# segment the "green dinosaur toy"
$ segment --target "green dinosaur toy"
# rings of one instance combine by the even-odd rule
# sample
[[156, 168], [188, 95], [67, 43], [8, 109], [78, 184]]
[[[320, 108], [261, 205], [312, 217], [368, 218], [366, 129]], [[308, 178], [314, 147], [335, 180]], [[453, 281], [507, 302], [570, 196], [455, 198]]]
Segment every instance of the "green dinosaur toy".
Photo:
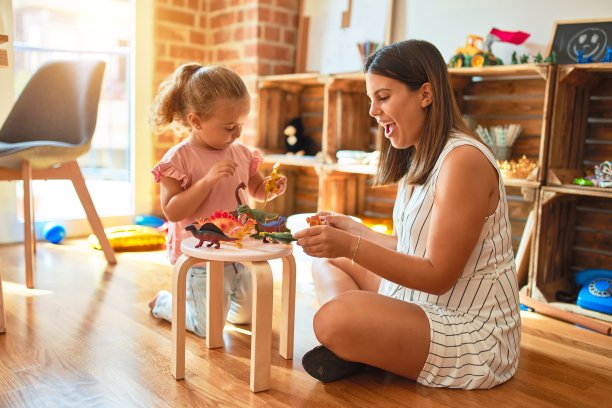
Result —
[[293, 241], [298, 241], [293, 237], [291, 232], [260, 232], [259, 235], [265, 238], [271, 239], [270, 240], [274, 243], [276, 243], [281, 242], [285, 244], [289, 244]]

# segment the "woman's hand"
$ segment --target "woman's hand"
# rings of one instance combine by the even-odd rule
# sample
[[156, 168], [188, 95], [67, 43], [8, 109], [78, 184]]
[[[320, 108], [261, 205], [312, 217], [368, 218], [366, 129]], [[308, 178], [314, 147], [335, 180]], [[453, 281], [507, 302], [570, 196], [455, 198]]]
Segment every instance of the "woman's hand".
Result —
[[346, 215], [329, 211], [320, 211], [315, 215], [319, 216], [323, 224], [342, 230], [354, 235], [364, 235], [363, 229], [367, 227], [350, 217]]
[[297, 240], [297, 244], [302, 247], [305, 253], [311, 256], [325, 258], [352, 257], [352, 253], [357, 243], [358, 237], [341, 230], [337, 228], [326, 225], [321, 225], [304, 229], [293, 234]]

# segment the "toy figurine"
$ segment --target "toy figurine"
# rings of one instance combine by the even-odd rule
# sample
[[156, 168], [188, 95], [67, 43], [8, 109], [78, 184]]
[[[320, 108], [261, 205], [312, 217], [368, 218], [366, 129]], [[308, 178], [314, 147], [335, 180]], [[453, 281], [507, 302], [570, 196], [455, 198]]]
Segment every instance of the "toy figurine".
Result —
[[518, 64], [519, 64], [517, 53], [516, 51], [513, 51], [511, 58], [511, 64], [515, 65]]
[[214, 244], [215, 249], [219, 249], [221, 241], [233, 242], [239, 240], [236, 238], [231, 238], [224, 234], [222, 230], [213, 223], [205, 223], [200, 226], [197, 222], [189, 225], [184, 229], [191, 232], [199, 241], [195, 248], [200, 248], [206, 240], [210, 243], [206, 246], [211, 248]]
[[556, 51], [552, 50], [548, 57], [543, 61], [546, 63], [557, 64], [557, 55]]
[[608, 46], [606, 49], [605, 55], [604, 56], [600, 62], [608, 63], [612, 62], [612, 47]]
[[519, 58], [519, 62], [522, 64], [524, 64], [528, 63], [529, 59], [529, 55], [528, 54], [524, 54]]
[[292, 241], [296, 241], [291, 232], [260, 232], [259, 235], [263, 237], [265, 243], [269, 237], [272, 243], [276, 243], [281, 242], [289, 245]]
[[541, 53], [542, 52], [538, 52], [534, 58], [534, 63], [539, 64], [543, 63], [543, 57]]
[[285, 137], [285, 146], [288, 154], [303, 155], [307, 155], [312, 156], [316, 154], [316, 145], [312, 138], [305, 133], [304, 126], [300, 117], [295, 117], [287, 123], [283, 131]]
[[280, 167], [280, 163], [276, 162], [273, 166], [272, 171], [269, 176], [269, 179], [265, 183], [265, 199], [263, 205], [264, 209], [268, 201], [268, 198], [271, 193], [274, 194], [278, 192], [279, 188], [277, 184], [277, 181], [282, 175], [278, 173], [278, 168]]

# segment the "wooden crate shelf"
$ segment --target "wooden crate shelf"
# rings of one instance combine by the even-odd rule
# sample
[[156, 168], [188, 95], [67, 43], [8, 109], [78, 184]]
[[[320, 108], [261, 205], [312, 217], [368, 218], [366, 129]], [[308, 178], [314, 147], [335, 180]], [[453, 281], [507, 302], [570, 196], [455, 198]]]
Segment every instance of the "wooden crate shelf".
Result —
[[[576, 193], [599, 191], [592, 187], [580, 187], [573, 185], [573, 179], [593, 173], [594, 165], [612, 158], [612, 64], [598, 64], [563, 65], [558, 70], [556, 93], [552, 122], [550, 146], [548, 160], [547, 184], [577, 189]], [[612, 189], [600, 189], [600, 193], [604, 193]]]
[[548, 301], [554, 301], [558, 291], [569, 293], [575, 290], [573, 283], [573, 277], [575, 273], [585, 269], [612, 269], [612, 218], [610, 214], [612, 203], [609, 198], [574, 194], [558, 188], [544, 186], [541, 191], [540, 204], [536, 234], [536, 249], [533, 259], [537, 273], [532, 275], [533, 283]]
[[[555, 66], [546, 64], [539, 65], [528, 64], [506, 66], [497, 66], [477, 68], [453, 68], [448, 70], [459, 107], [465, 118], [484, 127], [507, 125], [512, 123], [522, 125], [523, 131], [512, 147], [511, 158], [517, 160], [524, 155], [537, 163], [539, 169], [545, 168], [546, 150], [550, 124], [550, 107], [552, 103], [554, 90]], [[540, 170], [535, 180], [541, 183], [543, 176]], [[530, 187], [534, 183], [527, 183]]]

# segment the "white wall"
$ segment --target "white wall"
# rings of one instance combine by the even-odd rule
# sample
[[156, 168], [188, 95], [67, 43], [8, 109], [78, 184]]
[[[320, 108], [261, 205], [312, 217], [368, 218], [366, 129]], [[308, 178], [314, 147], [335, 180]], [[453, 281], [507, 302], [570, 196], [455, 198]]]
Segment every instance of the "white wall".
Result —
[[612, 18], [612, 0], [515, 0], [504, 2], [479, 0], [396, 0], [393, 26], [393, 41], [415, 38], [430, 41], [439, 48], [445, 60], [449, 60], [457, 48], [463, 46], [467, 35], [475, 34], [485, 38], [492, 27], [512, 32], [519, 30], [532, 34], [521, 46], [502, 43], [493, 43], [492, 52], [503, 60], [505, 64], [509, 64], [512, 52], [516, 50], [519, 55], [523, 53], [534, 55], [539, 51], [545, 56], [548, 44], [551, 40], [554, 21], [563, 20]]

